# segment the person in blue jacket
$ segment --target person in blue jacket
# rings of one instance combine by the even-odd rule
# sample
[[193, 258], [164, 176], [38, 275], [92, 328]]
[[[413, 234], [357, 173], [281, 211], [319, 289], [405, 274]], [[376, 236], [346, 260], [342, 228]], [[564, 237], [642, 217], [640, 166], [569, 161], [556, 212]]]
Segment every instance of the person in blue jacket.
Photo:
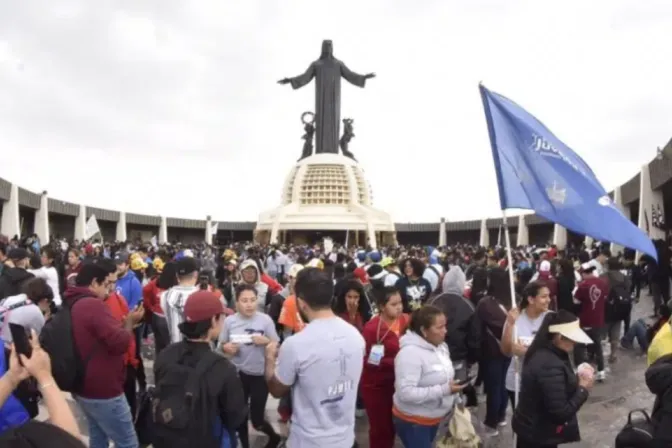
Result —
[[[132, 311], [142, 306], [143, 301], [142, 292], [142, 286], [134, 272], [129, 269], [130, 265], [130, 253], [122, 251], [115, 256], [115, 261], [117, 268], [117, 272], [116, 291], [127, 301], [129, 310]], [[140, 363], [136, 371], [138, 384], [141, 392], [146, 391], [146, 379], [143, 361], [140, 353], [142, 345], [141, 340], [145, 325], [144, 323], [134, 329], [134, 333], [136, 345], [136, 357]]]
[[142, 303], [142, 286], [137, 277], [129, 268], [129, 264], [130, 254], [127, 252], [120, 252], [115, 256], [115, 260], [117, 267], [117, 278], [116, 287], [117, 293], [124, 297], [128, 304], [129, 310], [133, 310]]

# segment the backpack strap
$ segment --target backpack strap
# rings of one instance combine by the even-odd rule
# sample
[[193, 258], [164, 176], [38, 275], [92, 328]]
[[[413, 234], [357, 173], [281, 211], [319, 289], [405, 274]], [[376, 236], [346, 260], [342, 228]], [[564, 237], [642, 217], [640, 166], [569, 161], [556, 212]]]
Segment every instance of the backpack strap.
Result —
[[207, 352], [198, 362], [190, 374], [185, 387], [185, 393], [187, 397], [197, 397], [199, 392], [199, 385], [202, 378], [213, 365], [218, 362], [221, 358], [217, 355], [211, 352]]

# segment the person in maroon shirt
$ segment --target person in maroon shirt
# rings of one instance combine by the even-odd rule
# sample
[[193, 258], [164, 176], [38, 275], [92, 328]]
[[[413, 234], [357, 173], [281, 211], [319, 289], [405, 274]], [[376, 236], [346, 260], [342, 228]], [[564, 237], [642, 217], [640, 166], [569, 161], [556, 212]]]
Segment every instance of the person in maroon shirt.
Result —
[[65, 306], [71, 306], [72, 329], [75, 348], [85, 365], [84, 380], [73, 395], [86, 417], [89, 425], [90, 447], [95, 448], [108, 447], [111, 440], [117, 447], [138, 447], [138, 442], [134, 427], [132, 414], [124, 393], [125, 376], [126, 372], [125, 356], [131, 342], [133, 328], [142, 318], [145, 311], [141, 308], [128, 314], [122, 325], [112, 314], [104, 300], [115, 285], [116, 279], [116, 266], [111, 260], [98, 259], [90, 262], [83, 263], [75, 279], [75, 285], [68, 288], [64, 296]]
[[[609, 291], [609, 284], [601, 278], [595, 276], [595, 266], [585, 262], [580, 269], [582, 280], [578, 285], [574, 298], [576, 303], [580, 305], [579, 319], [581, 327], [594, 342], [589, 346], [595, 357], [597, 372], [596, 379], [603, 382], [606, 377], [603, 352], [601, 342], [605, 324], [605, 309]], [[576, 366], [587, 361], [587, 351], [585, 346], [577, 345], [574, 350]]]

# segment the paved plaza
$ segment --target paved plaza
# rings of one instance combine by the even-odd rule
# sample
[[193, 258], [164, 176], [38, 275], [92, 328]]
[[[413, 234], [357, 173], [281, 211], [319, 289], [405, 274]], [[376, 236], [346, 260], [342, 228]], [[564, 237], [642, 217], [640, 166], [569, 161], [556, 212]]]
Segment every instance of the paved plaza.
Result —
[[[653, 399], [644, 382], [644, 375], [646, 359], [637, 351], [628, 351], [620, 350], [618, 354], [618, 362], [612, 365], [606, 381], [595, 386], [588, 402], [580, 411], [579, 418], [583, 442], [566, 446], [593, 448], [613, 447], [615, 435], [624, 424], [628, 411], [638, 408], [652, 409]], [[512, 438], [509, 426], [500, 431], [500, 436], [487, 440], [485, 447], [495, 448], [512, 446]], [[365, 417], [357, 420], [357, 440], [360, 447], [368, 447], [368, 425]], [[277, 400], [269, 398], [267, 409], [269, 418], [279, 432], [286, 433], [286, 428], [278, 422]], [[150, 385], [153, 380], [152, 370], [153, 364], [153, 355], [151, 346], [144, 346], [142, 352]], [[646, 296], [635, 308], [633, 319], [651, 312], [652, 306], [650, 298]], [[72, 408], [79, 422], [83, 434], [88, 435], [86, 420], [74, 401], [68, 397]], [[257, 434], [252, 430], [251, 440], [253, 448], [264, 447], [265, 436]], [[484, 416], [484, 396], [480, 396], [479, 416]], [[39, 419], [44, 420], [49, 417], [42, 405]]]

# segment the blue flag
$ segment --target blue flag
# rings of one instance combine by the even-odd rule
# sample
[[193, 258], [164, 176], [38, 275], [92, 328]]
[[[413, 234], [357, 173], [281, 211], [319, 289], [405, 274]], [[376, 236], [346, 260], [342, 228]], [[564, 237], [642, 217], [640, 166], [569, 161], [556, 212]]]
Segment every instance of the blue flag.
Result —
[[508, 98], [489, 91], [481, 84], [480, 89], [487, 122], [502, 209], [516, 208], [532, 210], [537, 214], [574, 232], [592, 237], [597, 240], [611, 242], [646, 253], [657, 259], [656, 251], [651, 239], [624, 215], [609, 197], [591, 169], [576, 153], [557, 138], [544, 124]]

